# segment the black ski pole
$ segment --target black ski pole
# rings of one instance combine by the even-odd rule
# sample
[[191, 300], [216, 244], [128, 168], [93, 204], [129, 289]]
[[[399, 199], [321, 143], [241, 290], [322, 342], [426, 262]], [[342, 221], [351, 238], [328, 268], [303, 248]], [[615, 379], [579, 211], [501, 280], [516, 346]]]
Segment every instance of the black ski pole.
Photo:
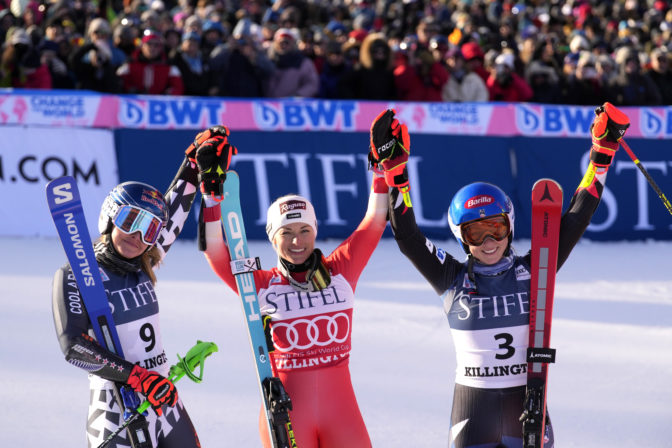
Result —
[[663, 203], [670, 214], [672, 214], [672, 205], [647, 171], [625, 141], [626, 140], [622, 139], [620, 141], [621, 144], [640, 171], [644, 175], [648, 182], [657, 194]]

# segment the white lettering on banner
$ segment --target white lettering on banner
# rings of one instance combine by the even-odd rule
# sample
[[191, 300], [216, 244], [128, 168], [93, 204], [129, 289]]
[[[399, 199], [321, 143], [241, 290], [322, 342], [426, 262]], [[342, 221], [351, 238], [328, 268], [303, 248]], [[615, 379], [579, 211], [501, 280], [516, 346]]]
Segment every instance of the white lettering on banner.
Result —
[[296, 178], [299, 194], [312, 202], [310, 188], [310, 179], [307, 162], [311, 155], [307, 153], [293, 153], [288, 156], [293, 160], [296, 172]]
[[530, 106], [515, 104], [515, 123], [520, 135], [558, 136], [562, 135], [582, 137], [586, 135], [594, 118], [594, 114], [591, 109], [580, 106]]
[[252, 102], [254, 120], [260, 130], [276, 130], [280, 129], [301, 130], [355, 130], [357, 103], [352, 101], [316, 101], [302, 100], [304, 101], [275, 103], [260, 101]]
[[454, 104], [448, 103], [430, 103], [428, 106], [430, 115], [433, 117], [438, 118], [440, 122], [449, 124], [472, 125], [479, 124], [478, 108], [476, 104], [458, 103]]
[[30, 97], [30, 102], [31, 112], [40, 114], [46, 118], [82, 118], [87, 116], [85, 104], [85, 97], [80, 95], [66, 96], [47, 96], [35, 95]]
[[430, 227], [443, 228], [448, 227], [446, 212], [442, 213], [439, 219], [433, 220], [424, 217], [422, 202], [422, 195], [420, 185], [420, 175], [419, 164], [422, 159], [423, 158], [415, 156], [416, 157], [410, 157], [407, 166], [410, 182], [410, 192], [417, 225], [423, 227]]
[[[366, 155], [323, 154], [295, 153], [250, 153], [238, 155], [232, 159], [231, 169], [241, 163], [249, 162], [253, 163], [258, 202], [258, 218], [255, 225], [266, 226], [266, 210], [278, 194], [271, 198], [269, 181], [269, 163], [280, 163], [283, 168], [291, 168], [290, 159], [294, 162], [295, 176], [298, 187], [298, 194], [312, 201], [310, 187], [310, 172], [308, 168], [308, 162], [312, 155], [321, 161], [322, 171], [320, 175], [323, 179], [327, 211], [327, 219], [325, 223], [331, 225], [348, 225], [347, 221], [340, 217], [338, 192], [349, 192], [353, 198], [358, 198], [357, 183], [338, 184], [334, 165], [339, 162], [346, 163], [351, 167], [355, 168], [357, 157], [361, 160], [363, 168], [362, 175], [367, 178], [367, 184], [370, 189], [370, 176], [368, 170], [368, 159]], [[420, 179], [419, 164], [423, 158], [415, 156], [409, 158], [408, 167], [411, 184], [411, 194], [416, 220], [419, 226], [442, 228], [448, 227], [445, 212], [435, 221], [424, 217]]]
[[[653, 230], [656, 228], [650, 223], [649, 202], [649, 191], [653, 192], [644, 175], [640, 175], [639, 170], [634, 163], [620, 161], [616, 163], [616, 174], [620, 174], [623, 170], [633, 171], [635, 174], [637, 195], [638, 213], [638, 218], [637, 223], [634, 228], [636, 230]], [[658, 170], [667, 176], [667, 165], [665, 161], [655, 162], [645, 162], [640, 160], [640, 162], [649, 173], [653, 170]]]
[[354, 168], [355, 164], [355, 158], [354, 154], [347, 155], [345, 154], [315, 154], [320, 161], [322, 166], [322, 176], [324, 184], [324, 189], [326, 197], [327, 213], [327, 217], [326, 224], [333, 225], [346, 225], [348, 222], [342, 219], [338, 211], [338, 201], [337, 192], [349, 192], [353, 198], [357, 198], [357, 184], [353, 182], [346, 184], [337, 184], [334, 169], [334, 163], [345, 163]]
[[[288, 161], [287, 153], [259, 153], [245, 154], [241, 153], [232, 158], [231, 165], [232, 168], [243, 162], [252, 162], [254, 169], [255, 178], [254, 181], [257, 186], [258, 202], [259, 208], [258, 219], [255, 224], [265, 226], [266, 224], [266, 213], [268, 208], [271, 203], [267, 169], [266, 164], [272, 162], [281, 163], [283, 167], [288, 167]], [[310, 196], [299, 190], [299, 194], [307, 198]]]
[[213, 100], [179, 99], [129, 99], [121, 97], [119, 101], [119, 121], [122, 126], [133, 128], [200, 128], [204, 127], [203, 122], [207, 123], [207, 126], [221, 123], [221, 115], [225, 110], [225, 102]]

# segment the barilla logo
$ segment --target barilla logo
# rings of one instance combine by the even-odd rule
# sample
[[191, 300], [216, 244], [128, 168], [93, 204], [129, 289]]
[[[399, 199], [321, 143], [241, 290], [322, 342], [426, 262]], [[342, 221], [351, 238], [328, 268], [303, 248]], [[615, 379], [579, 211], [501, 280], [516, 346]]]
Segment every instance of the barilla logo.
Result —
[[306, 203], [303, 201], [295, 200], [291, 200], [279, 204], [280, 209], [280, 213], [283, 214], [295, 210], [306, 210]]
[[470, 209], [491, 204], [495, 202], [495, 200], [492, 196], [484, 195], [473, 197], [465, 201], [464, 207], [467, 209]]

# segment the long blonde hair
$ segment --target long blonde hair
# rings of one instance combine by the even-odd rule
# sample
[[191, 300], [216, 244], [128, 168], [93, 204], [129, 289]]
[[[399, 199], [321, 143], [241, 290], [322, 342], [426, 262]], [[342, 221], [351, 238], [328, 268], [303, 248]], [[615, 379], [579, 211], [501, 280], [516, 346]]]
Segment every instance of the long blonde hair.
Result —
[[[155, 244], [141, 255], [141, 269], [150, 279], [153, 285], [156, 285], [157, 279], [153, 268], [158, 267], [161, 262], [161, 256], [159, 250]], [[107, 244], [112, 244], [110, 234], [102, 234], [97, 241], [102, 243], [107, 246]]]

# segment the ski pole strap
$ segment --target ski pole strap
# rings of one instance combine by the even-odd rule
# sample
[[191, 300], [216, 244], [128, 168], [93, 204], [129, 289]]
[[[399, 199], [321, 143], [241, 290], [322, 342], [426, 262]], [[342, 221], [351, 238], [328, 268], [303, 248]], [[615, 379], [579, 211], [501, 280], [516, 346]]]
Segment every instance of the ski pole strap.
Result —
[[527, 362], [530, 363], [546, 363], [546, 364], [555, 362], [556, 350], [552, 348], [536, 347], [528, 347], [527, 354]]
[[252, 258], [242, 258], [230, 261], [231, 271], [233, 275], [238, 275], [252, 272], [261, 269], [261, 265], [259, 257]]

